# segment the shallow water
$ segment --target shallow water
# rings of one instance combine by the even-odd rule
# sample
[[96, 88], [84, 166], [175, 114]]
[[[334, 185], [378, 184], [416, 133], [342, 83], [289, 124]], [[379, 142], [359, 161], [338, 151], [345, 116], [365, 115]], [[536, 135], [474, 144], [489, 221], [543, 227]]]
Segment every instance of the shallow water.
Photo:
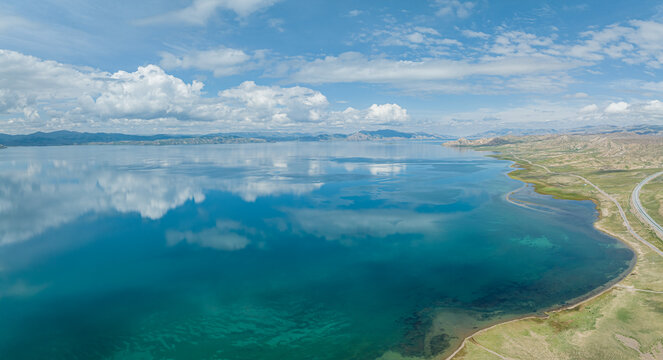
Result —
[[505, 176], [510, 163], [487, 158], [476, 152], [460, 152], [427, 142], [372, 143], [290, 143], [190, 146], [84, 146], [4, 149], [0, 156], [0, 359], [376, 359], [386, 352], [425, 357], [453, 349], [468, 331], [490, 322], [543, 310], [581, 296], [617, 277], [628, 268], [633, 256], [625, 246], [591, 227], [596, 215], [592, 202], [565, 201], [525, 192], [520, 195], [540, 204], [536, 210], [516, 206], [504, 200], [504, 194], [523, 185]]

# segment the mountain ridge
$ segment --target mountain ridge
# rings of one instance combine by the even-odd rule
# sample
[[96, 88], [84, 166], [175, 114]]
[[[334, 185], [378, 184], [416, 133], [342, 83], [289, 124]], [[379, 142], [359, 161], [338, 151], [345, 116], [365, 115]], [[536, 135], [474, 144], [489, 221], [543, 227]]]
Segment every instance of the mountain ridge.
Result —
[[12, 135], [0, 133], [0, 143], [7, 147], [14, 146], [50, 146], [73, 145], [112, 144], [159, 145], [177, 145], [268, 142], [299, 141], [310, 141], [310, 142], [339, 140], [356, 141], [393, 140], [446, 140], [455, 139], [455, 136], [429, 134], [420, 132], [414, 133], [404, 132], [388, 129], [372, 130], [362, 130], [349, 134], [341, 134], [337, 133], [331, 134], [324, 133], [318, 134], [294, 133], [244, 132], [224, 133], [173, 135], [168, 134], [140, 135], [117, 133], [108, 133], [104, 132], [96, 133], [62, 130], [51, 132], [38, 132], [22, 135]]

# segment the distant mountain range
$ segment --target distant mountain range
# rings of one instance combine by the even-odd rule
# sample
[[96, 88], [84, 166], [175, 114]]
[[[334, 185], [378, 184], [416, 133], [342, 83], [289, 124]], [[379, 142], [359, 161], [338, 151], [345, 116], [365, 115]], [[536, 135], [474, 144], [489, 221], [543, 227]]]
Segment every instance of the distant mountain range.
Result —
[[[38, 132], [26, 135], [16, 135], [0, 134], [0, 150], [6, 146], [47, 146], [70, 145], [105, 144], [167, 145], [203, 144], [275, 142], [292, 141], [366, 141], [427, 140], [456, 140], [458, 136], [403, 132], [389, 129], [371, 131], [364, 130], [349, 134], [336, 133], [332, 134], [283, 133], [277, 132], [247, 132], [221, 133], [201, 135], [170, 135], [166, 134], [150, 135], [135, 135], [116, 133], [93, 133], [68, 131]], [[480, 139], [511, 136], [558, 134], [603, 134], [624, 132], [642, 135], [663, 135], [663, 125], [637, 125], [628, 127], [606, 126], [591, 126], [572, 129], [553, 130], [549, 129], [501, 129], [478, 133], [466, 138], [470, 139]]]
[[362, 130], [351, 134], [315, 134], [293, 133], [263, 133], [255, 132], [233, 133], [224, 133], [200, 135], [169, 135], [165, 134], [151, 135], [133, 135], [117, 133], [94, 133], [67, 131], [37, 132], [26, 135], [16, 135], [0, 134], [0, 147], [7, 146], [47, 146], [70, 145], [109, 144], [165, 145], [192, 144], [248, 143], [265, 142], [300, 141], [309, 141], [313, 142], [338, 140], [353, 141], [398, 140], [446, 140], [455, 139], [455, 136], [443, 136], [424, 133], [413, 133], [403, 132], [387, 129], [371, 131]]
[[587, 126], [569, 129], [520, 129], [508, 128], [477, 133], [466, 138], [471, 139], [476, 139], [498, 137], [510, 135], [515, 136], [537, 135], [558, 134], [603, 134], [624, 132], [625, 133], [634, 133], [640, 135], [663, 135], [663, 125], [637, 125], [621, 127], [610, 125], [605, 125], [601, 126]]

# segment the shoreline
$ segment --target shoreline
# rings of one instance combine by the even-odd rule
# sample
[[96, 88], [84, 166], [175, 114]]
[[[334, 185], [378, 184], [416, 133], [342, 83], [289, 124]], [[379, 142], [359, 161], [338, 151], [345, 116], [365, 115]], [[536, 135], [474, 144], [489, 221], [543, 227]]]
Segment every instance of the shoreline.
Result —
[[[585, 199], [567, 199], [570, 200], [589, 200], [593, 202], [598, 213], [598, 217], [592, 226], [597, 230], [615, 239], [624, 244], [633, 252], [634, 256], [628, 268], [613, 280], [591, 291], [586, 294], [569, 300], [567, 305], [562, 305], [559, 307], [553, 307], [549, 310], [544, 311], [543, 315], [526, 315], [509, 320], [500, 322], [478, 330], [465, 337], [456, 350], [451, 354], [443, 358], [437, 359], [451, 360], [462, 350], [464, 349], [468, 341], [471, 341], [473, 337], [488, 331], [502, 325], [530, 319], [547, 319], [552, 314], [576, 308], [588, 302], [597, 298], [614, 289], [627, 277], [632, 273], [636, 266], [640, 255], [628, 240], [624, 239], [601, 228], [597, 225], [603, 217], [600, 208], [600, 200], [589, 197]], [[534, 185], [534, 191], [538, 194], [556, 197], [556, 194], [549, 194], [542, 192], [537, 189], [537, 183], [527, 181], [523, 179], [511, 176], [512, 170], [505, 174], [511, 178], [523, 182], [526, 187], [528, 183]], [[510, 167], [519, 166], [525, 168], [522, 164], [515, 160], [504, 158], [501, 153], [496, 153], [491, 156], [500, 160], [512, 161]], [[522, 188], [521, 187], [506, 194], [507, 198], [512, 193]]]

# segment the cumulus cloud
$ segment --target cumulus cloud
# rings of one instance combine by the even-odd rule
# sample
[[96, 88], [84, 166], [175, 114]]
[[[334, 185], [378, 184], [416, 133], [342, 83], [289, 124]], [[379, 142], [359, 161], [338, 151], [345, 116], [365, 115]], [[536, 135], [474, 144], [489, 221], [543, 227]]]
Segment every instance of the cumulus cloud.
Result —
[[255, 12], [269, 7], [280, 0], [194, 0], [190, 6], [172, 12], [143, 19], [137, 23], [144, 25], [170, 23], [175, 22], [201, 26], [207, 23], [210, 18], [219, 10], [224, 10], [231, 11], [241, 17], [245, 17]]
[[156, 65], [150, 65], [143, 67], [139, 67], [136, 71], [131, 73], [120, 71], [110, 75], [95, 100], [89, 95], [79, 100], [86, 110], [99, 114], [104, 117], [128, 117], [147, 118], [175, 116], [187, 113], [193, 103], [200, 98], [200, 92], [203, 87], [203, 83], [196, 81], [188, 84], [180, 79], [168, 74]]
[[408, 117], [407, 110], [402, 108], [396, 104], [385, 104], [381, 105], [373, 104], [368, 108], [367, 118], [387, 123], [401, 123], [405, 121]]
[[[343, 111], [330, 110], [327, 98], [319, 91], [299, 86], [288, 87], [259, 85], [252, 81], [246, 81], [235, 87], [219, 91], [214, 97], [203, 92], [204, 83], [195, 80], [189, 83], [167, 73], [157, 65], [142, 66], [133, 72], [120, 71], [109, 73], [48, 61], [5, 50], [0, 52], [0, 111], [13, 116], [8, 120], [2, 120], [5, 126], [4, 131], [23, 132], [33, 129], [81, 128], [85, 129], [122, 130], [131, 127], [140, 128], [141, 123], [155, 132], [165, 129], [180, 131], [187, 129], [212, 131], [221, 128], [226, 130], [285, 129], [301, 124], [315, 128], [343, 122]], [[349, 123], [362, 124], [393, 122], [406, 119], [406, 110], [395, 104], [375, 105], [370, 109], [347, 112]], [[170, 59], [184, 66], [193, 66], [197, 57]]]
[[287, 88], [283, 88], [276, 86], [260, 86], [251, 81], [245, 81], [237, 87], [219, 92], [219, 97], [234, 105], [233, 116], [247, 119], [251, 116], [256, 116], [260, 118], [269, 118], [276, 123], [286, 125], [295, 121], [319, 121], [322, 112], [328, 105], [327, 98], [321, 93], [308, 88], [298, 86]]
[[609, 114], [613, 114], [624, 113], [628, 111], [630, 105], [628, 103], [624, 102], [618, 102], [614, 103], [614, 102], [608, 105], [605, 109], [605, 113]]
[[597, 105], [595, 104], [591, 104], [586, 106], [585, 106], [578, 111], [581, 113], [590, 113], [597, 112], [599, 109]]
[[330, 125], [343, 128], [357, 129], [363, 125], [374, 125], [397, 126], [402, 125], [409, 120], [409, 116], [407, 110], [396, 104], [372, 104], [368, 109], [361, 110], [349, 107], [342, 111], [330, 112]]

